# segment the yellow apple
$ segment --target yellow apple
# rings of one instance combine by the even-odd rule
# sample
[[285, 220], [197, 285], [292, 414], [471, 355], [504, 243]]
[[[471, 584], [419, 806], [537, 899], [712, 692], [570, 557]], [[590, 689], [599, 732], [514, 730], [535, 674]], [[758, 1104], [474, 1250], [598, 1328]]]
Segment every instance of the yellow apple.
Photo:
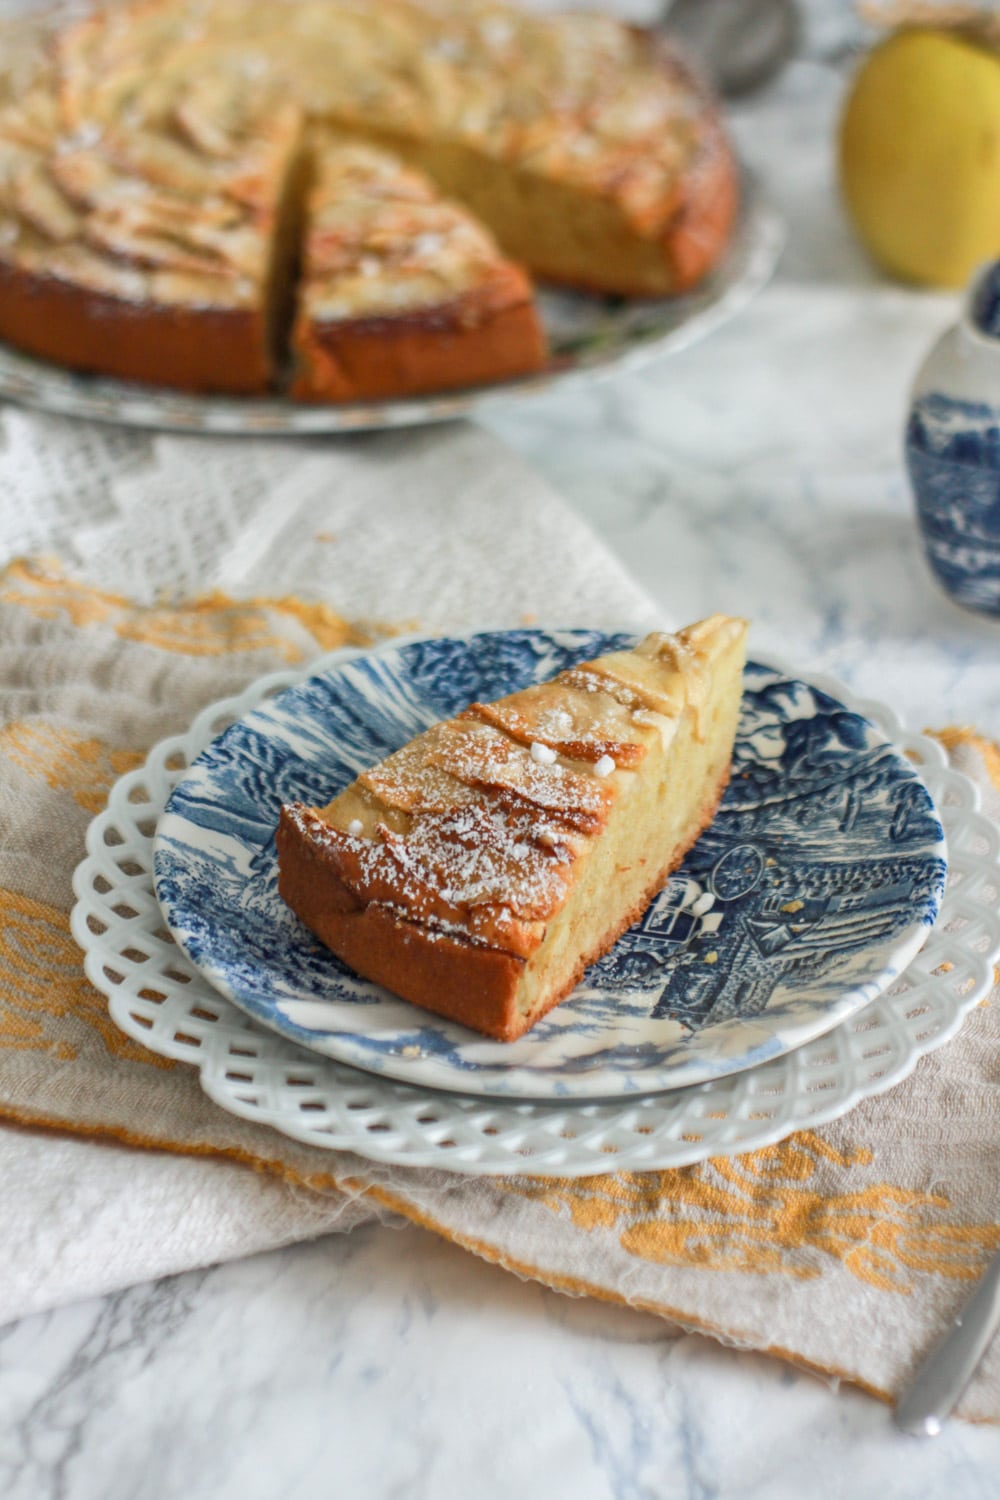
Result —
[[860, 237], [879, 264], [891, 274], [918, 283], [948, 287], [962, 286], [978, 263], [1000, 254], [1000, 54], [964, 35], [941, 30], [916, 29], [897, 32], [867, 55], [850, 88], [842, 117], [839, 146], [841, 182], [846, 203]]

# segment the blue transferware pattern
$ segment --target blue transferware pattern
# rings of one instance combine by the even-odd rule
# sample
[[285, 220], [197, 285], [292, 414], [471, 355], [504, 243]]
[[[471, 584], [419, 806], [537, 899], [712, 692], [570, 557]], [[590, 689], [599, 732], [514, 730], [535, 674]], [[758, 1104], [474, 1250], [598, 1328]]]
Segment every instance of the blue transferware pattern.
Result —
[[917, 377], [906, 429], [906, 459], [929, 565], [940, 583], [957, 603], [988, 614], [1000, 615], [1000, 264], [986, 266], [971, 286], [962, 320], [938, 340]]
[[920, 398], [911, 409], [906, 438], [907, 461], [929, 564], [942, 585], [957, 603], [988, 613], [1000, 615], [1000, 408], [981, 402], [963, 401], [936, 393]]
[[942, 829], [930, 796], [904, 757], [871, 724], [820, 690], [762, 665], [748, 665], [732, 778], [717, 817], [644, 916], [587, 974], [575, 993], [516, 1044], [495, 1043], [417, 1009], [353, 974], [311, 937], [277, 895], [274, 830], [282, 801], [323, 804], [358, 773], [440, 718], [553, 675], [576, 662], [633, 644], [633, 637], [588, 631], [520, 630], [416, 642], [334, 664], [252, 711], [207, 748], [171, 796], [157, 833], [153, 862], [157, 893], [171, 931], [207, 977], [253, 1016], [301, 1043], [356, 1066], [434, 1087], [515, 1097], [612, 1097], [702, 1081], [755, 1065], [823, 1032], [883, 990], [904, 969], [937, 915], [946, 870]]

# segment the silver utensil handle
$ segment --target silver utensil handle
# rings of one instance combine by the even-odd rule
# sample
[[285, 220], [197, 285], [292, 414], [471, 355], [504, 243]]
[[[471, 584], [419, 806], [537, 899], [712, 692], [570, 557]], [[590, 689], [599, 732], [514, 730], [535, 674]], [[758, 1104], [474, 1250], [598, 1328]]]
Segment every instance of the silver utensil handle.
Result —
[[954, 1326], [930, 1352], [919, 1367], [909, 1387], [905, 1390], [896, 1407], [895, 1422], [901, 1429], [914, 1435], [933, 1436], [939, 1432], [943, 1421], [960, 1397], [1000, 1323], [1000, 1254], [996, 1254], [975, 1291], [954, 1321]]
[[796, 0], [668, 0], [664, 21], [669, 34], [679, 39], [697, 59], [717, 89], [729, 97], [748, 93], [766, 83], [796, 53], [801, 25]]

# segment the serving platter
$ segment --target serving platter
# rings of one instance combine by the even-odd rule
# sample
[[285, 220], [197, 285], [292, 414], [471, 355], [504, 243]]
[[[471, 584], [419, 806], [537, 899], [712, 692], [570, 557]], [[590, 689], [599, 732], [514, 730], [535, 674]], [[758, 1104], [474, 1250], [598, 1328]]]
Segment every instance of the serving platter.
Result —
[[376, 1163], [483, 1175], [528, 1174], [577, 1177], [619, 1169], [660, 1170], [763, 1147], [799, 1129], [819, 1127], [906, 1077], [922, 1056], [948, 1041], [989, 989], [1000, 950], [1000, 830], [980, 812], [978, 791], [967, 778], [950, 768], [938, 743], [905, 729], [887, 705], [857, 700], [837, 682], [812, 676], [812, 683], [866, 718], [918, 769], [941, 815], [948, 842], [949, 874], [938, 920], [905, 972], [887, 991], [822, 1037], [754, 1068], [697, 1086], [611, 1102], [484, 1099], [413, 1086], [339, 1064], [267, 1030], [212, 987], [184, 955], [165, 928], [153, 887], [152, 849], [155, 824], [171, 793], [200, 754], [226, 727], [302, 678], [299, 671], [286, 671], [263, 678], [241, 694], [206, 707], [187, 731], [158, 743], [143, 766], [121, 778], [87, 832], [87, 855], [75, 871], [72, 928], [91, 982], [108, 996], [111, 1017], [126, 1034], [159, 1055], [194, 1065], [206, 1094], [226, 1111], [316, 1147], [354, 1153]]
[[744, 171], [741, 210], [732, 241], [719, 268], [692, 293], [681, 297], [645, 300], [602, 297], [543, 288], [539, 293], [541, 312], [551, 346], [550, 368], [533, 377], [403, 400], [316, 406], [276, 396], [261, 399], [192, 395], [69, 371], [0, 344], [0, 398], [54, 413], [129, 426], [174, 431], [280, 436], [367, 431], [441, 422], [487, 412], [503, 404], [645, 365], [650, 361], [681, 351], [736, 315], [771, 278], [784, 242], [784, 224], [751, 174]]
[[290, 1039], [344, 1063], [424, 1086], [490, 1096], [547, 1100], [625, 1097], [720, 1078], [794, 1049], [873, 1000], [904, 970], [937, 917], [946, 869], [942, 828], [931, 798], [912, 766], [872, 723], [793, 675], [752, 663], [747, 667], [731, 782], [715, 819], [647, 912], [585, 976], [573, 993], [516, 1043], [500, 1043], [418, 1009], [350, 971], [313, 937], [278, 896], [274, 832], [283, 801], [322, 805], [363, 771], [431, 724], [606, 652], [629, 648], [636, 638], [584, 630], [520, 629], [413, 641], [336, 661], [248, 713], [205, 749], [169, 798], [153, 844], [156, 891], [169, 931], [210, 983], [256, 1019]]

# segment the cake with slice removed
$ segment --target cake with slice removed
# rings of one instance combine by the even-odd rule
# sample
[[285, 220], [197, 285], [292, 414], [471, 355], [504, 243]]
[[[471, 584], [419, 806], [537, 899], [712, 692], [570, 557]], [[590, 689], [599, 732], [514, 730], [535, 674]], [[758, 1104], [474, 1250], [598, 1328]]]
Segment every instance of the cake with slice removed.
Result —
[[353, 782], [326, 807], [283, 806], [277, 836], [280, 894], [311, 931], [354, 970], [416, 1004], [502, 1040], [514, 1040], [571, 991], [586, 969], [640, 915], [711, 819], [728, 780], [741, 696], [746, 623], [719, 614], [677, 633], [648, 635], [634, 650], [606, 655], [490, 704], [473, 704], [456, 718], [437, 724]]
[[354, 140], [316, 131], [310, 145], [312, 184], [307, 197], [305, 249], [292, 342], [295, 365], [292, 394], [299, 399], [334, 402], [399, 397], [505, 379], [539, 370], [545, 362], [546, 347], [528, 275], [500, 253], [493, 236], [462, 207], [443, 198], [423, 173], [403, 165], [395, 156]]
[[[540, 338], [521, 266], [555, 284], [629, 296], [668, 296], [693, 288], [718, 262], [731, 237], [739, 197], [736, 165], [715, 102], [664, 37], [596, 14], [535, 15], [498, 0], [192, 0], [97, 0], [0, 22], [0, 341], [63, 366], [190, 391], [253, 394], [283, 386], [303, 232], [317, 269], [300, 301], [318, 314], [298, 327], [299, 396], [346, 401], [504, 379], [537, 366]], [[420, 171], [467, 215], [453, 255], [450, 233], [437, 260], [438, 229], [412, 236], [406, 219], [397, 253], [365, 257], [374, 284], [350, 286], [323, 259], [330, 247], [322, 225], [306, 226], [303, 188], [313, 163], [304, 142], [310, 130], [337, 130]], [[415, 304], [412, 295], [428, 271], [435, 299]], [[352, 320], [349, 310], [376, 302], [375, 311]]]

